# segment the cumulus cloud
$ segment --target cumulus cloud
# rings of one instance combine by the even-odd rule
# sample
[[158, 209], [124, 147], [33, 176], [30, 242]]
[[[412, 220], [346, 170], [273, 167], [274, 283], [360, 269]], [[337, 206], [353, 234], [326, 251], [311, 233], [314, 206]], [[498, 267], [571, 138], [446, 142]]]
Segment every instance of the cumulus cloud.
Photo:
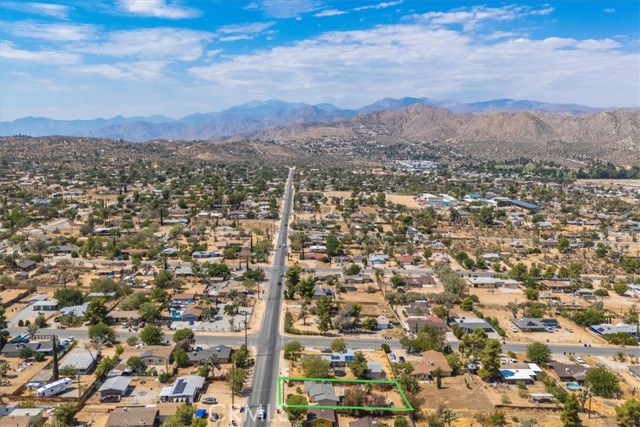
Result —
[[168, 2], [165, 0], [120, 0], [120, 4], [123, 10], [129, 13], [142, 16], [151, 17], [171, 19], [179, 19], [192, 18], [200, 16], [201, 12], [192, 8], [181, 7], [177, 2]]
[[10, 1], [6, 2], [2, 2], [2, 7], [8, 9], [15, 10], [26, 13], [40, 15], [60, 19], [67, 19], [70, 8], [64, 5], [56, 4], [33, 2], [19, 2]]
[[[624, 105], [637, 104], [639, 64], [639, 54], [620, 51], [612, 40], [580, 40], [559, 38], [533, 39], [525, 36], [513, 37], [506, 35], [489, 42], [464, 31], [432, 25], [433, 19], [397, 25], [386, 25], [359, 31], [334, 31], [290, 45], [229, 57], [211, 65], [190, 67], [190, 73], [234, 97], [234, 92], [251, 93], [254, 97], [300, 99], [315, 102], [327, 101], [356, 106], [386, 96], [417, 95], [468, 100], [502, 97], [516, 97], [564, 102], [580, 102], [591, 105], [601, 105], [605, 98], [612, 104]], [[510, 19], [512, 12], [484, 11], [500, 19]], [[456, 22], [467, 22], [462, 17]]]

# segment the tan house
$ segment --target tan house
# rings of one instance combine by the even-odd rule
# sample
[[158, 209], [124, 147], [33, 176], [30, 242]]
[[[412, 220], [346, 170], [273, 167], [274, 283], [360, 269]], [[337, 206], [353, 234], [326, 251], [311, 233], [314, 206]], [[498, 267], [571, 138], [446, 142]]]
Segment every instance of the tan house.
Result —
[[435, 378], [435, 371], [440, 368], [441, 372], [441, 377], [452, 376], [452, 370], [449, 365], [444, 354], [436, 351], [431, 350], [422, 353], [422, 360], [417, 362], [412, 362], [414, 370], [411, 374], [420, 380], [429, 380]]
[[157, 408], [153, 407], [118, 407], [111, 412], [106, 423], [106, 427], [154, 427], [158, 422], [158, 416], [159, 412]]

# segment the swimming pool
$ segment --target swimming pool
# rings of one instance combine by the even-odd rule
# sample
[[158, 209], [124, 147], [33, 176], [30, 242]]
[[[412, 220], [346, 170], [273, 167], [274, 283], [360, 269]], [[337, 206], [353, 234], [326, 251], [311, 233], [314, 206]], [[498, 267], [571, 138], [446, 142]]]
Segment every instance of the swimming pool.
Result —
[[582, 389], [581, 385], [576, 382], [569, 382], [565, 383], [566, 388], [571, 391], [578, 391]]

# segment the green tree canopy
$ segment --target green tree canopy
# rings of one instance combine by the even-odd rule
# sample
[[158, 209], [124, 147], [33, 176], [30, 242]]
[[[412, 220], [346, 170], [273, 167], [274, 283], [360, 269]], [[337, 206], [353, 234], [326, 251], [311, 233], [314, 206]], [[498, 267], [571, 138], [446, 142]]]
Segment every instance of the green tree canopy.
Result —
[[529, 345], [528, 344], [526, 351], [527, 359], [537, 364], [542, 365], [546, 365], [550, 361], [552, 352], [549, 346], [538, 342], [535, 342]]
[[163, 344], [165, 340], [165, 336], [161, 328], [157, 326], [153, 325], [148, 325], [144, 327], [140, 333], [140, 338], [143, 343], [147, 345], [158, 345]]
[[330, 362], [318, 355], [311, 355], [302, 359], [301, 364], [301, 368], [305, 377], [310, 378], [329, 378], [331, 374]]

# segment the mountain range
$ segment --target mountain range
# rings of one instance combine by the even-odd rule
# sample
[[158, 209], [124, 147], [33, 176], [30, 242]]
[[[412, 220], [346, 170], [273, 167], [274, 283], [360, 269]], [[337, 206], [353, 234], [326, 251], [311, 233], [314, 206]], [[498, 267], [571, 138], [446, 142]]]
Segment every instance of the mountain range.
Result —
[[218, 112], [193, 114], [177, 119], [157, 115], [146, 117], [126, 117], [118, 116], [110, 119], [78, 120], [57, 120], [40, 117], [26, 117], [11, 121], [0, 122], [0, 136], [22, 135], [35, 136], [55, 135], [95, 137], [117, 139], [139, 142], [156, 139], [195, 140], [223, 139], [236, 136], [248, 136], [290, 126], [331, 124], [358, 118], [360, 116], [378, 112], [401, 110], [417, 105], [429, 107], [460, 115], [485, 115], [497, 112], [510, 112], [523, 111], [572, 115], [585, 115], [608, 110], [603, 108], [595, 108], [573, 104], [557, 104], [525, 100], [500, 99], [473, 103], [463, 103], [455, 101], [405, 97], [399, 99], [385, 98], [358, 109], [342, 109], [331, 104], [323, 104], [311, 105], [303, 103], [293, 103], [275, 100], [264, 101], [254, 101]]

